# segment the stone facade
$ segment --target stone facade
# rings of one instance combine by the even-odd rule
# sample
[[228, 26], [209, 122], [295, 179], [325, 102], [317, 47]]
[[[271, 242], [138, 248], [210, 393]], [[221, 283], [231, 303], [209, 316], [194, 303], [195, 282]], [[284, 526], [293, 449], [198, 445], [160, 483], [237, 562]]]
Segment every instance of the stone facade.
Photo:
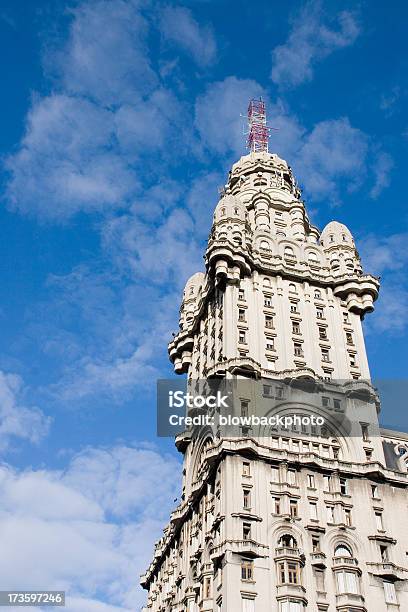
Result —
[[[361, 320], [372, 309], [380, 286], [377, 278], [363, 273], [352, 235], [344, 225], [332, 221], [321, 232], [310, 223], [299, 189], [288, 164], [274, 154], [259, 152], [243, 156], [231, 169], [228, 181], [216, 210], [205, 256], [207, 273], [197, 273], [187, 282], [180, 311], [180, 329], [168, 348], [176, 372], [189, 379], [262, 380], [264, 394], [288, 403], [285, 390], [292, 380], [311, 381], [327, 409], [342, 406], [358, 429], [346, 438], [331, 430], [330, 435], [293, 430], [289, 435], [271, 431], [261, 436], [248, 429], [228, 438], [209, 428], [196, 435], [186, 430], [175, 441], [184, 458], [182, 498], [156, 547], [153, 560], [141, 581], [148, 593], [147, 611], [300, 612], [304, 610], [350, 612], [408, 610], [408, 499], [407, 495], [408, 435], [378, 428], [379, 399], [371, 385]], [[234, 406], [237, 414], [247, 411], [252, 399], [237, 396]]]

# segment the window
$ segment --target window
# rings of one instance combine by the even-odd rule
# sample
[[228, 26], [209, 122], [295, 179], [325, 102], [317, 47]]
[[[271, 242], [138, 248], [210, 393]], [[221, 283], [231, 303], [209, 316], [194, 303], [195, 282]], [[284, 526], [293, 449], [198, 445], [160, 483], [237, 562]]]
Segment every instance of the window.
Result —
[[343, 322], [345, 323], [349, 323], [349, 313], [347, 312], [343, 312]]
[[353, 336], [351, 332], [346, 332], [346, 340], [347, 344], [351, 345], [355, 345], [354, 344]]
[[243, 508], [245, 509], [249, 509], [251, 506], [251, 493], [249, 489], [243, 489]]
[[324, 311], [323, 307], [317, 307], [316, 310], [316, 317], [319, 319], [323, 319], [324, 317]]
[[341, 401], [339, 399], [335, 398], [333, 400], [333, 405], [335, 410], [340, 410], [341, 408]]
[[368, 425], [364, 423], [359, 424], [361, 425], [362, 437], [364, 442], [368, 442], [369, 440], [369, 432]]
[[384, 589], [385, 601], [387, 603], [397, 603], [397, 599], [395, 587], [395, 584], [391, 582], [383, 580], [383, 585]]
[[350, 364], [351, 367], [356, 367], [357, 365], [357, 356], [354, 354], [349, 354]]
[[205, 599], [209, 599], [211, 596], [211, 578], [209, 577], [205, 577], [204, 586], [204, 597]]
[[330, 523], [334, 523], [334, 507], [332, 506], [326, 506], [326, 512], [327, 522]]
[[289, 292], [296, 293], [297, 293], [296, 285], [294, 283], [290, 283], [289, 286]]
[[329, 475], [325, 475], [323, 476], [324, 490], [327, 491], [331, 491], [331, 476]]
[[312, 539], [312, 552], [315, 553], [320, 552], [320, 538], [317, 536], [313, 536]]
[[295, 342], [294, 345], [294, 355], [299, 357], [303, 357], [303, 355], [302, 344], [300, 343]]
[[352, 520], [351, 509], [345, 508], [344, 511], [345, 523], [348, 527], [352, 526]]
[[314, 294], [314, 298], [317, 299], [321, 299], [321, 291], [319, 290], [315, 290]]
[[280, 515], [281, 511], [281, 502], [280, 497], [276, 496], [274, 496], [273, 498], [272, 496], [273, 510], [273, 514]]
[[293, 248], [289, 246], [285, 246], [284, 251], [284, 256], [288, 258], [294, 258], [295, 255], [294, 254]]
[[375, 512], [376, 527], [378, 531], [384, 531], [383, 517], [382, 512]]
[[247, 417], [249, 414], [249, 401], [245, 400], [241, 400], [241, 416], [243, 417]]
[[246, 315], [246, 311], [243, 309], [239, 309], [238, 314], [238, 321], [243, 322], [245, 322], [246, 318], [245, 313]]
[[308, 487], [311, 488], [315, 488], [315, 478], [313, 474], [308, 474], [307, 477]]
[[317, 255], [314, 251], [310, 251], [308, 255], [308, 261], [313, 263], [317, 263], [319, 260], [318, 256]]
[[271, 469], [271, 480], [274, 482], [280, 482], [280, 477], [279, 468], [277, 467], [272, 466]]
[[270, 315], [266, 315], [265, 318], [265, 327], [268, 328], [273, 328], [273, 317]]
[[297, 500], [290, 500], [290, 505], [289, 503], [290, 511], [290, 515], [293, 519], [294, 518], [298, 517], [298, 504]]
[[290, 307], [290, 311], [293, 313], [297, 313], [298, 314], [299, 312], [297, 308], [297, 304], [295, 303], [291, 303]]
[[296, 485], [296, 471], [292, 469], [288, 469], [287, 472], [287, 478], [288, 484], [292, 485]]
[[267, 307], [271, 307], [272, 305], [272, 300], [271, 296], [266, 296], [265, 294], [264, 299], [264, 306]]
[[272, 394], [272, 387], [269, 385], [263, 385], [263, 395], [266, 396], [271, 396]]
[[239, 289], [238, 294], [238, 300], [243, 301], [245, 300], [245, 294], [244, 289]]
[[327, 408], [328, 407], [330, 406], [330, 398], [325, 396], [322, 396], [322, 406]]
[[310, 518], [313, 520], [318, 520], [317, 505], [317, 503], [315, 502], [310, 502], [309, 504], [310, 514]]
[[319, 339], [323, 340], [327, 340], [327, 331], [325, 327], [323, 327], [319, 326]]
[[314, 574], [316, 583], [316, 587], [318, 591], [324, 591], [324, 570], [320, 569], [314, 568]]
[[330, 358], [329, 349], [325, 348], [322, 348], [321, 351], [322, 357], [322, 361], [325, 362], [329, 362], [330, 360]]
[[347, 479], [343, 478], [340, 478], [340, 493], [343, 495], [347, 495], [348, 493], [348, 484]]
[[371, 486], [371, 494], [372, 498], [378, 498], [379, 496], [378, 485], [374, 485], [376, 484], [372, 485]]
[[337, 571], [336, 574], [338, 594], [342, 594], [346, 593], [355, 594], [359, 594], [358, 578], [356, 572], [346, 571]]
[[289, 584], [299, 584], [299, 565], [296, 563], [292, 562], [288, 562], [287, 565], [287, 570], [288, 580]]
[[270, 249], [270, 245], [268, 241], [264, 240], [260, 242], [260, 247], [262, 250], [269, 251]]
[[251, 538], [251, 524], [249, 523], [243, 523], [243, 540], [250, 540]]
[[352, 558], [353, 556], [352, 550], [345, 544], [341, 544], [337, 545], [334, 551], [334, 556], [337, 557], [343, 557]]
[[373, 450], [371, 449], [364, 449], [366, 458], [366, 461], [371, 461], [373, 453]]
[[242, 343], [246, 343], [246, 335], [245, 331], [241, 330], [239, 330], [239, 342]]
[[248, 462], [243, 462], [242, 467], [242, 472], [243, 476], [250, 476], [250, 463]]
[[241, 563], [241, 579], [245, 581], [252, 581], [253, 579], [253, 562], [248, 560], [243, 560]]
[[285, 601], [281, 601], [279, 605], [279, 612], [303, 612], [304, 610], [304, 605], [303, 603], [298, 601], [299, 600], [293, 600], [292, 599]]
[[299, 322], [295, 321], [293, 321], [292, 324], [292, 333], [295, 334], [299, 334], [301, 333], [300, 326]]
[[268, 339], [268, 343], [266, 343], [266, 350], [273, 351], [274, 349], [274, 341], [271, 337], [271, 339]]
[[381, 559], [382, 562], [386, 562], [389, 560], [388, 547], [384, 545], [380, 545], [379, 547], [380, 551], [380, 555]]

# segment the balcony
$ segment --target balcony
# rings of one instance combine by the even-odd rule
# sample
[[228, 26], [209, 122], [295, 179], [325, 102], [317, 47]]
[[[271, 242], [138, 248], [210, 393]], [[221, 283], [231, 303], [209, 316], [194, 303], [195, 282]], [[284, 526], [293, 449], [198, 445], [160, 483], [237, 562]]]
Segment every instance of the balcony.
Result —
[[336, 607], [345, 606], [349, 606], [353, 608], [360, 606], [356, 609], [363, 611], [367, 609], [361, 605], [364, 603], [364, 598], [361, 594], [348, 593], [336, 594]]
[[358, 560], [355, 558], [351, 557], [339, 556], [335, 556], [337, 557], [333, 557], [333, 566], [338, 568], [339, 566], [354, 567], [358, 566]]
[[275, 548], [275, 559], [280, 558], [295, 558], [299, 559], [300, 557], [300, 550], [296, 547], [283, 546]]
[[314, 565], [318, 565], [320, 566], [325, 565], [326, 560], [326, 556], [325, 553], [318, 551], [320, 552], [314, 552], [310, 554], [311, 564]]
[[214, 559], [223, 555], [227, 550], [237, 554], [241, 554], [246, 556], [255, 558], [260, 557], [266, 557], [268, 554], [269, 547], [259, 543], [252, 539], [242, 540], [226, 540], [212, 549], [211, 554], [211, 558]]
[[384, 561], [379, 563], [371, 562], [367, 562], [367, 566], [369, 567], [369, 571], [376, 575], [380, 576], [384, 578], [392, 578], [400, 580], [406, 580], [408, 577], [408, 569], [397, 565], [392, 562], [388, 561]]

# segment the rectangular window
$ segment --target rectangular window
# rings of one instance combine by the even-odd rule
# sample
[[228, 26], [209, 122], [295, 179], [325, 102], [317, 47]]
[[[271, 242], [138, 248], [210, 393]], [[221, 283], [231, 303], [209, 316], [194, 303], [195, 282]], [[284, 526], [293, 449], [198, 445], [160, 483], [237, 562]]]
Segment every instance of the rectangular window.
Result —
[[266, 315], [265, 318], [265, 327], [268, 328], [273, 328], [273, 317], [270, 315]]
[[312, 538], [312, 552], [315, 553], [320, 552], [320, 538], [316, 536], [315, 536], [313, 537]]
[[272, 466], [271, 469], [271, 480], [274, 482], [280, 482], [280, 475], [279, 468], [277, 467]]
[[243, 540], [247, 540], [251, 539], [251, 524], [249, 523], [243, 523]]
[[249, 489], [243, 489], [243, 506], [246, 510], [247, 509], [251, 507], [251, 493]]
[[298, 504], [297, 500], [290, 500], [290, 515], [293, 519], [294, 518], [298, 517]]
[[379, 547], [380, 551], [380, 555], [381, 559], [382, 562], [386, 562], [389, 561], [388, 548], [388, 547], [384, 545], [380, 545]]
[[352, 367], [356, 367], [357, 365], [357, 358], [355, 354], [349, 354], [350, 362], [350, 366]]
[[340, 478], [340, 493], [343, 495], [347, 495], [348, 493], [348, 484], [347, 479], [343, 478]]
[[294, 355], [299, 357], [303, 357], [303, 355], [302, 344], [300, 343], [295, 342], [294, 345]]
[[329, 362], [330, 360], [330, 356], [329, 349], [325, 348], [323, 348], [321, 349], [322, 361], [325, 362]]
[[245, 331], [241, 330], [239, 330], [239, 342], [242, 343], [246, 343], [246, 335]]
[[324, 319], [324, 311], [323, 307], [317, 307], [316, 310], [316, 317], [319, 319]]
[[349, 313], [347, 312], [343, 312], [343, 322], [345, 323], [349, 323]]
[[247, 417], [249, 414], [249, 402], [246, 400], [242, 400], [241, 403], [241, 416], [243, 417]]
[[309, 504], [310, 514], [310, 518], [313, 520], [317, 520], [318, 518], [317, 507], [317, 503], [315, 502], [310, 502]]
[[372, 498], [377, 498], [379, 497], [378, 490], [378, 486], [374, 484], [375, 485], [371, 485], [371, 494]]
[[272, 298], [270, 296], [266, 296], [265, 294], [264, 299], [264, 306], [270, 308], [272, 305]]
[[241, 579], [245, 581], [252, 581], [253, 579], [253, 562], [248, 560], [244, 560], [241, 564]]
[[314, 572], [316, 583], [316, 587], [318, 591], [324, 591], [324, 570], [316, 569], [315, 567]]
[[340, 571], [336, 573], [338, 593], [341, 594], [347, 593], [354, 594], [359, 594], [358, 582], [358, 578], [355, 572], [344, 571]]
[[204, 598], [207, 599], [211, 598], [211, 579], [210, 577], [206, 577], [205, 579], [204, 586]]
[[303, 612], [305, 608], [303, 603], [295, 600], [290, 599], [290, 600], [280, 602], [279, 607], [279, 612]]
[[269, 385], [263, 385], [263, 395], [266, 396], [271, 396], [272, 394], [272, 387]]
[[354, 344], [353, 336], [351, 332], [346, 332], [346, 340], [347, 344], [351, 345], [355, 345]]
[[327, 408], [328, 407], [330, 406], [330, 398], [325, 396], [322, 396], [322, 406]]
[[308, 474], [307, 477], [308, 487], [311, 488], [315, 488], [315, 478], [313, 474]]
[[384, 531], [383, 517], [382, 512], [375, 512], [376, 527], [378, 531]]
[[324, 490], [327, 491], [331, 491], [331, 476], [329, 475], [324, 475], [323, 478], [324, 486]]
[[369, 440], [369, 432], [368, 425], [364, 423], [360, 423], [361, 427], [362, 437], [364, 442], [368, 442]]
[[287, 478], [288, 484], [292, 485], [296, 485], [296, 471], [292, 469], [288, 469], [287, 472]]
[[333, 400], [333, 405], [335, 410], [340, 410], [341, 408], [341, 401], [339, 399], [335, 398]]
[[250, 476], [250, 463], [248, 462], [243, 462], [242, 467], [242, 472], [243, 476]]
[[324, 340], [328, 339], [327, 338], [327, 332], [326, 328], [322, 327], [319, 326], [319, 339]]
[[245, 299], [245, 293], [243, 289], [239, 289], [238, 295], [238, 299], [241, 301], [244, 301]]
[[346, 508], [345, 510], [344, 508], [345, 523], [348, 527], [352, 526], [352, 520], [351, 509]]
[[280, 515], [281, 511], [281, 501], [279, 497], [275, 496], [273, 498], [272, 496], [273, 508], [273, 514]]
[[297, 563], [288, 562], [287, 564], [288, 574], [288, 580], [289, 584], [298, 584], [299, 582], [299, 567]]
[[297, 308], [297, 304], [292, 303], [290, 306], [290, 311], [293, 313], [299, 313], [298, 309]]
[[334, 507], [332, 506], [326, 506], [326, 510], [327, 522], [330, 523], [334, 523]]
[[245, 322], [246, 318], [246, 311], [243, 309], [239, 309], [238, 314], [238, 320], [241, 322]]
[[301, 333], [300, 328], [300, 326], [299, 322], [292, 322], [292, 333], [297, 335]]
[[384, 588], [385, 602], [388, 603], [393, 603], [391, 604], [397, 603], [397, 599], [395, 587], [394, 583], [388, 581], [384, 581], [383, 584]]
[[273, 351], [274, 349], [274, 343], [273, 339], [269, 339], [267, 344], [266, 345], [266, 350]]

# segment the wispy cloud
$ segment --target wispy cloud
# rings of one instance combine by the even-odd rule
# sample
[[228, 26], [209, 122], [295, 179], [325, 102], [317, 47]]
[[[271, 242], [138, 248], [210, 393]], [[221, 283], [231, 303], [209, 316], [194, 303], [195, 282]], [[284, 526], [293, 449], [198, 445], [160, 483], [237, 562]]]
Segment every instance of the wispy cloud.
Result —
[[48, 432], [52, 420], [44, 414], [38, 407], [26, 405], [25, 400], [25, 391], [23, 381], [19, 375], [0, 371], [0, 450], [5, 450], [15, 438], [25, 440], [34, 443], [38, 443]]
[[204, 67], [214, 62], [217, 54], [217, 47], [214, 34], [212, 28], [208, 25], [200, 25], [194, 18], [191, 11], [187, 8], [178, 6], [168, 6], [160, 9], [160, 28], [164, 39], [175, 44], [184, 51], [200, 66]]
[[272, 68], [271, 77], [274, 82], [282, 87], [295, 87], [300, 85], [304, 82], [312, 80], [314, 69], [317, 63], [335, 51], [353, 45], [360, 32], [360, 26], [354, 14], [349, 11], [342, 11], [331, 17], [324, 13], [320, 0], [312, 0], [306, 4], [294, 19], [286, 42], [272, 50]]

